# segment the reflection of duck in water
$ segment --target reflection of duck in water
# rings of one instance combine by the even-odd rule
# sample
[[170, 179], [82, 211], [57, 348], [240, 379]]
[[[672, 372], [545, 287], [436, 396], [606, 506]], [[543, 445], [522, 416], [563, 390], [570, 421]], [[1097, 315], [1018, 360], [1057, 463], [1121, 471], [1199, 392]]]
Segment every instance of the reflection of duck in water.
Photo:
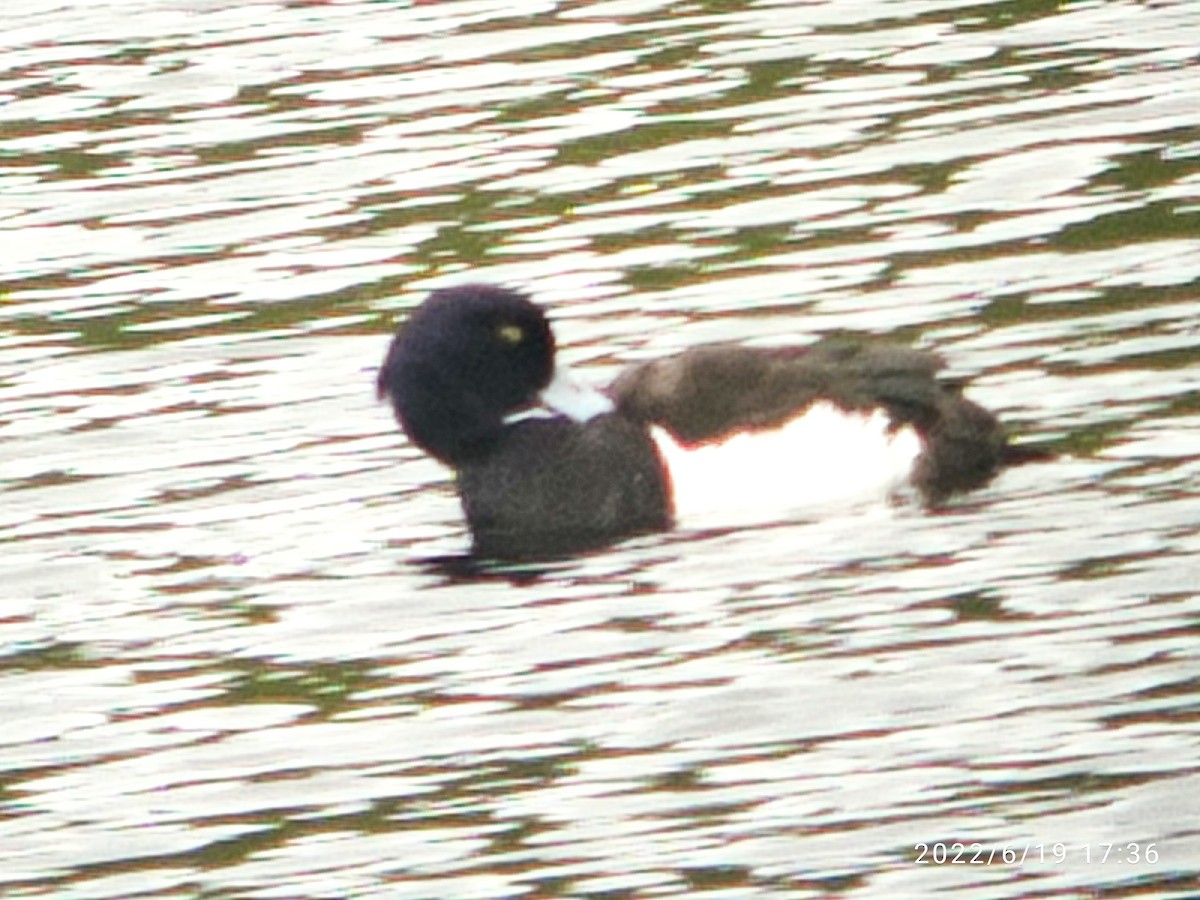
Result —
[[712, 344], [623, 372], [607, 394], [577, 386], [555, 362], [555, 340], [544, 313], [518, 291], [487, 285], [466, 285], [436, 291], [407, 319], [390, 346], [376, 383], [411, 441], [454, 470], [477, 555], [504, 558], [537, 557], [571, 552], [705, 515], [708, 524], [731, 524], [753, 510], [758, 519], [888, 496], [908, 486], [929, 504], [984, 484], [1016, 455], [995, 416], [962, 396], [960, 384], [937, 380], [942, 361], [931, 353], [893, 345], [830, 337], [808, 347], [762, 349]]

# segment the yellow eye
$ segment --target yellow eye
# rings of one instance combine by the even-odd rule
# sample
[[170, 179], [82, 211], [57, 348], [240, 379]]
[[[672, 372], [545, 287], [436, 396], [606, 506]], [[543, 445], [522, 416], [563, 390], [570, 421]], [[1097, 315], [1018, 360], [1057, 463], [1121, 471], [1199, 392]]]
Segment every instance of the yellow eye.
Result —
[[512, 346], [520, 345], [525, 339], [525, 331], [519, 326], [514, 324], [506, 323], [497, 327], [496, 334], [499, 340], [503, 343]]

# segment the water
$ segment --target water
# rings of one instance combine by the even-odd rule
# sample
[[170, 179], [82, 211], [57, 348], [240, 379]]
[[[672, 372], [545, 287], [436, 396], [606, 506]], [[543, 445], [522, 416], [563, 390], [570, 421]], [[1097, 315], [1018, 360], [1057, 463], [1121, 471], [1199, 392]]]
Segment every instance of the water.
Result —
[[[57, 2], [7, 0], [0, 15], [0, 323], [0, 559], [0, 894], [62, 898], [901, 897], [1192, 897], [1200, 870], [1200, 495], [1199, 108], [1200, 8], [1193, 2], [1141, 2], [585, 3]], [[903, 509], [729, 531], [660, 534], [543, 568], [470, 573], [429, 563], [467, 546], [447, 473], [405, 444], [370, 387], [393, 323], [430, 288], [468, 278], [525, 284], [553, 311], [565, 357], [600, 384], [626, 364], [718, 338], [778, 345], [845, 328], [877, 332], [938, 349], [1016, 429], [1061, 451], [936, 514]]]

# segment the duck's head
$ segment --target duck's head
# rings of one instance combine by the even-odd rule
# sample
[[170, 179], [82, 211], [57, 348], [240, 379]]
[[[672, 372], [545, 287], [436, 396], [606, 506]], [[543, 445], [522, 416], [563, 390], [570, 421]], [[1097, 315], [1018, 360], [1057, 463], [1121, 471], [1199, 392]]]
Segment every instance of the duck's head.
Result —
[[391, 344], [377, 379], [378, 396], [389, 398], [397, 419], [411, 441], [444, 463], [455, 467], [487, 451], [513, 414], [543, 404], [580, 420], [611, 409], [611, 402], [596, 393], [580, 390], [561, 373], [556, 377], [554, 336], [544, 313], [521, 292], [493, 285], [469, 284], [437, 290], [406, 320]]

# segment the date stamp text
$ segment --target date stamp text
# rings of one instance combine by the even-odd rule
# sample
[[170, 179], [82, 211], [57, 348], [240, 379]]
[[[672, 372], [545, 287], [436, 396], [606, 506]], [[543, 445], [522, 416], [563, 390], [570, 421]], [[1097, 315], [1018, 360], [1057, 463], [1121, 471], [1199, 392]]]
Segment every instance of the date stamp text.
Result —
[[1048, 843], [1022, 843], [991, 845], [975, 842], [937, 842], [916, 842], [912, 862], [918, 865], [1002, 865], [1013, 866], [1066, 864], [1068, 860], [1076, 863], [1118, 865], [1155, 865], [1159, 859], [1159, 852], [1155, 843], [1124, 842], [1120, 843], [1097, 843], [1073, 845], [1060, 842]]

